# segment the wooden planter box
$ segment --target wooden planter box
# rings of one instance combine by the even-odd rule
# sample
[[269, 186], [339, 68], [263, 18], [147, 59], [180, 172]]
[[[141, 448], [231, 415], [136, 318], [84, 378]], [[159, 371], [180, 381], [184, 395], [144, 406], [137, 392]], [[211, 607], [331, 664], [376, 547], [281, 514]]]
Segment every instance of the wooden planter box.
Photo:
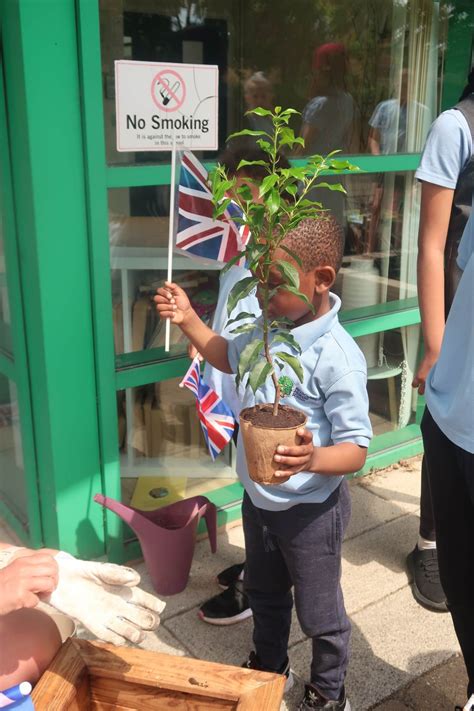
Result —
[[75, 639], [66, 641], [35, 687], [32, 696], [36, 711], [119, 710], [137, 709], [144, 711], [160, 710], [185, 711], [279, 711], [286, 680], [284, 676], [166, 654]]

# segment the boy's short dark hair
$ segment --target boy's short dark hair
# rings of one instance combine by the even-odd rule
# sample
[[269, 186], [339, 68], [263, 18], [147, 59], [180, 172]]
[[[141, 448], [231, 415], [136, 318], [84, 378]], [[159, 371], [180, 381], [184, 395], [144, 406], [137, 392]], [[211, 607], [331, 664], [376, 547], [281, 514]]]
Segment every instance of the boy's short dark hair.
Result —
[[[232, 141], [227, 145], [225, 149], [218, 157], [218, 162], [226, 168], [228, 176], [233, 178], [236, 174], [241, 172], [250, 178], [260, 182], [269, 174], [264, 166], [258, 165], [245, 166], [238, 172], [238, 166], [242, 160], [253, 161], [257, 161], [261, 160], [268, 161], [268, 154], [258, 147], [236, 141]], [[290, 165], [286, 157], [281, 154], [279, 156], [279, 167], [289, 169]]]
[[311, 218], [305, 219], [294, 229], [287, 234], [283, 243], [300, 258], [303, 271], [308, 272], [320, 266], [332, 266], [337, 274], [341, 266], [343, 254], [343, 232], [340, 225], [331, 213], [327, 210], [319, 219]]

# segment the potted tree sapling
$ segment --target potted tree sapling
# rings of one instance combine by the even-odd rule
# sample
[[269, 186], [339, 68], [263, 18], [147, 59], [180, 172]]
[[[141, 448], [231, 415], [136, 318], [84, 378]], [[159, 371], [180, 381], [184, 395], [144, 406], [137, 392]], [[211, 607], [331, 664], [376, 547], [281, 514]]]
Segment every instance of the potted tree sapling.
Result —
[[[249, 473], [253, 480], [262, 483], [282, 483], [282, 479], [273, 478], [277, 465], [273, 459], [277, 445], [298, 445], [297, 429], [305, 425], [306, 417], [302, 411], [280, 404], [282, 396], [290, 394], [294, 384], [293, 377], [302, 382], [303, 371], [298, 358], [301, 349], [291, 331], [292, 324], [288, 319], [270, 315], [269, 304], [274, 293], [269, 278], [271, 269], [277, 267], [281, 278], [278, 288], [287, 290], [306, 302], [309, 308], [313, 310], [313, 305], [299, 289], [299, 274], [295, 265], [302, 266], [299, 257], [284, 244], [285, 236], [305, 219], [326, 219], [323, 204], [310, 198], [310, 192], [317, 187], [346, 192], [341, 184], [327, 184], [321, 176], [325, 173], [338, 174], [359, 169], [346, 161], [336, 159], [337, 150], [324, 157], [317, 155], [309, 156], [304, 165], [295, 165], [289, 168], [280, 167], [279, 160], [282, 151], [291, 150], [305, 142], [289, 126], [292, 115], [299, 113], [295, 109], [276, 107], [273, 111], [257, 107], [247, 113], [271, 119], [273, 129], [271, 133], [261, 130], [245, 130], [232, 134], [229, 139], [251, 135], [266, 155], [266, 160], [239, 162], [238, 171], [248, 165], [264, 166], [268, 173], [259, 186], [260, 201], [254, 202], [249, 184], [253, 181], [249, 177], [244, 185], [236, 186], [236, 177], [230, 178], [222, 165], [217, 165], [210, 175], [215, 218], [222, 215], [232, 200], [238, 204], [242, 211], [241, 224], [248, 228], [250, 236], [244, 249], [224, 266], [225, 271], [243, 257], [252, 275], [243, 279], [234, 286], [228, 298], [228, 315], [232, 313], [239, 301], [254, 290], [258, 290], [262, 316], [242, 312], [228, 321], [234, 334], [255, 332], [255, 337], [242, 349], [236, 375], [237, 384], [242, 382], [255, 393], [269, 378], [274, 384], [274, 398], [272, 403], [260, 404], [244, 409], [239, 417]], [[274, 262], [274, 255], [279, 248], [288, 254], [289, 261]], [[294, 353], [275, 349], [275, 344], [287, 344]], [[280, 374], [287, 365], [292, 377]]]

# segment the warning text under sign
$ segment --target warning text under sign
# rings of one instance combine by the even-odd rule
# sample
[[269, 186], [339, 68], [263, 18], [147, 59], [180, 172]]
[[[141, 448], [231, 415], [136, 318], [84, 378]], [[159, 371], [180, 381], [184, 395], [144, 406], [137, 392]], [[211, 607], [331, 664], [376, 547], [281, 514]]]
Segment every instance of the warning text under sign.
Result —
[[164, 63], [152, 63], [121, 60], [115, 63], [117, 133], [117, 151], [163, 151], [172, 150], [174, 140], [177, 149], [184, 148], [199, 150], [215, 150], [218, 146], [218, 70], [217, 66]]

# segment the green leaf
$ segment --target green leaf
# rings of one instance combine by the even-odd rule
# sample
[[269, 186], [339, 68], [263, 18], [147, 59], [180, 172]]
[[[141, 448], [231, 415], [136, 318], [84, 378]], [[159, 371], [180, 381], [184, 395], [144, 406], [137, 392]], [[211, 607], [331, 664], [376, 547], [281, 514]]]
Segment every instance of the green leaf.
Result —
[[247, 277], [239, 281], [231, 290], [228, 298], [227, 307], [227, 312], [229, 316], [239, 301], [247, 296], [259, 283], [257, 277]]
[[301, 259], [294, 251], [290, 249], [284, 244], [280, 244], [280, 248], [286, 252], [298, 265], [301, 269], [302, 263]]
[[247, 333], [255, 330], [257, 327], [255, 323], [251, 324], [250, 323], [248, 324], [244, 324], [239, 326], [234, 329], [233, 329], [229, 332], [233, 334], [238, 334]]
[[294, 322], [290, 319], [286, 317], [278, 317], [271, 322], [270, 327], [273, 328], [284, 326], [292, 327], [294, 326]]
[[219, 202], [217, 206], [214, 207], [213, 214], [213, 218], [215, 219], [223, 214], [227, 209], [227, 208], [232, 201], [232, 199], [230, 198], [225, 198]]
[[276, 264], [277, 269], [279, 270], [283, 277], [285, 281], [285, 286], [288, 285], [292, 286], [297, 289], [299, 288], [299, 275], [298, 271], [295, 266], [290, 263], [286, 261], [281, 261]]
[[237, 169], [238, 172], [242, 167], [247, 166], [253, 166], [257, 165], [260, 166], [269, 167], [269, 163], [268, 163], [263, 160], [254, 160], [250, 161], [243, 159], [239, 162]]
[[294, 184], [290, 184], [286, 186], [285, 186], [284, 190], [291, 195], [294, 196], [297, 194], [297, 186]]
[[282, 109], [282, 107], [280, 106], [276, 106], [274, 109], [274, 113], [277, 115], [281, 113]]
[[279, 352], [275, 354], [274, 353], [274, 357], [279, 359], [283, 361], [289, 365], [292, 369], [295, 374], [302, 383], [304, 375], [302, 367], [297, 357], [283, 352]]
[[225, 264], [222, 268], [221, 270], [221, 274], [224, 274], [245, 255], [245, 251], [242, 251], [238, 253], [227, 262]]
[[268, 211], [272, 215], [277, 213], [280, 207], [281, 201], [280, 195], [277, 189], [273, 188], [268, 196], [265, 201]]
[[277, 335], [272, 339], [272, 343], [282, 342], [287, 344], [296, 350], [298, 354], [301, 354], [301, 348], [295, 338], [291, 333], [284, 331], [277, 333]]
[[310, 309], [314, 314], [314, 307], [313, 305], [306, 296], [297, 289], [289, 285], [284, 287], [285, 289], [286, 290], [295, 295], [299, 298], [306, 304], [310, 307]]
[[247, 344], [240, 355], [238, 367], [238, 375], [241, 380], [245, 374], [249, 372], [258, 359], [261, 352], [264, 346], [263, 340], [257, 338]]
[[257, 107], [257, 108], [252, 109], [245, 112], [245, 115], [254, 114], [258, 116], [271, 116], [272, 112], [269, 110], [265, 109], [261, 107]]
[[243, 136], [265, 136], [270, 137], [270, 134], [269, 134], [264, 131], [253, 130], [247, 129], [245, 129], [238, 132], [232, 133], [232, 134], [228, 136], [227, 141], [228, 141], [233, 138]]
[[260, 197], [264, 196], [268, 192], [270, 191], [278, 180], [278, 174], [272, 174], [265, 177], [262, 182], [260, 188], [259, 193]]
[[333, 184], [331, 184], [326, 182], [322, 182], [314, 185], [311, 187], [318, 188], [326, 188], [332, 191], [336, 191], [340, 192], [345, 193], [347, 192], [343, 185], [339, 183]]
[[261, 360], [254, 365], [250, 373], [249, 380], [249, 384], [253, 392], [256, 393], [260, 386], [265, 382], [267, 378], [271, 373], [273, 369], [271, 365], [267, 362], [265, 360]]
[[271, 143], [263, 139], [260, 139], [256, 141], [257, 145], [265, 152], [270, 153], [272, 153], [273, 148]]
[[237, 316], [233, 318], [228, 320], [226, 324], [226, 327], [228, 327], [232, 324], [241, 320], [249, 318], [256, 319], [256, 315], [248, 312], [240, 312]]
[[253, 199], [253, 195], [249, 185], [245, 184], [242, 184], [238, 189], [237, 187], [236, 193], [245, 201], [250, 201]]

